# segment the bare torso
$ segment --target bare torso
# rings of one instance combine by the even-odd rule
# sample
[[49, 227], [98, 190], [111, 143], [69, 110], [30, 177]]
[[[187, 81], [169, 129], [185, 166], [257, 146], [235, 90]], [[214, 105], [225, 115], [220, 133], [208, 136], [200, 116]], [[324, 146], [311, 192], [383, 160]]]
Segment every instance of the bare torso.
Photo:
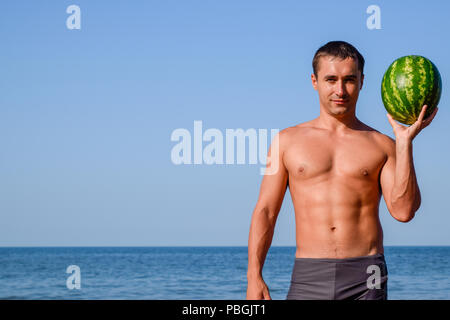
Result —
[[284, 152], [283, 161], [288, 173], [288, 184], [295, 211], [297, 248], [296, 257], [322, 258], [342, 258], [371, 255], [383, 252], [383, 234], [379, 218], [379, 203], [382, 194], [379, 179], [381, 170], [387, 158], [380, 139], [380, 133], [361, 123], [359, 130], [351, 130], [341, 135], [316, 127], [313, 120], [289, 129], [289, 144]]

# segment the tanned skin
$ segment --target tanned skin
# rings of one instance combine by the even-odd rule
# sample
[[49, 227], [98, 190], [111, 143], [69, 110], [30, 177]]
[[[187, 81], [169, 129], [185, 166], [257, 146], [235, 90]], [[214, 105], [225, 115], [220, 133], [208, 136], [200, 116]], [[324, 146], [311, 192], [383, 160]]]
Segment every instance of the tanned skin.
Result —
[[261, 184], [259, 197], [252, 215], [248, 245], [247, 300], [271, 299], [269, 290], [262, 276], [263, 265], [272, 240], [278, 214], [288, 186], [291, 194], [295, 213], [297, 258], [343, 258], [372, 255], [384, 252], [383, 245], [383, 232], [379, 218], [379, 204], [382, 195], [392, 217], [401, 222], [411, 221], [420, 206], [421, 198], [416, 178], [412, 155], [412, 142], [415, 136], [433, 120], [437, 110], [424, 121], [425, 105], [416, 123], [408, 127], [399, 124], [387, 113], [387, 117], [394, 130], [396, 141], [363, 123], [355, 115], [356, 103], [365, 78], [358, 69], [358, 62], [351, 58], [343, 59], [331, 56], [324, 56], [320, 58], [317, 74], [311, 74], [312, 85], [319, 95], [320, 115], [313, 120], [282, 130], [276, 138], [278, 143], [271, 145], [268, 157], [275, 155], [271, 162], [278, 161], [278, 169], [275, 174], [265, 175]]

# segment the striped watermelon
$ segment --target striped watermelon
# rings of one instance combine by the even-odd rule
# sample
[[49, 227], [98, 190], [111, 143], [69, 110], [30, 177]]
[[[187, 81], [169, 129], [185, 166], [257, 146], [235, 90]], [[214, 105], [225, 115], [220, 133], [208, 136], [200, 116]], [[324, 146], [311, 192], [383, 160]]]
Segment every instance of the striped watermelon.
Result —
[[440, 99], [442, 88], [441, 78], [438, 70], [434, 64], [428, 59], [424, 57], [415, 55], [410, 55], [399, 58], [392, 63], [384, 74], [381, 87], [382, 100], [386, 110], [394, 119], [404, 124], [411, 125], [417, 120], [423, 105], [428, 106], [424, 119], [428, 117], [434, 110], [438, 104]]

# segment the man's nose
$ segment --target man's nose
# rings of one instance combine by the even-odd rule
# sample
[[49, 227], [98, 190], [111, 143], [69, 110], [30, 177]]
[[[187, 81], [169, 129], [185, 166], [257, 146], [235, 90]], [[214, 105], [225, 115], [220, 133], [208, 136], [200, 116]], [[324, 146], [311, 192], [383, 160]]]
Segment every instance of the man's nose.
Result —
[[337, 81], [336, 86], [336, 94], [340, 97], [342, 97], [346, 95], [346, 91], [344, 83], [344, 81], [340, 80], [341, 81]]

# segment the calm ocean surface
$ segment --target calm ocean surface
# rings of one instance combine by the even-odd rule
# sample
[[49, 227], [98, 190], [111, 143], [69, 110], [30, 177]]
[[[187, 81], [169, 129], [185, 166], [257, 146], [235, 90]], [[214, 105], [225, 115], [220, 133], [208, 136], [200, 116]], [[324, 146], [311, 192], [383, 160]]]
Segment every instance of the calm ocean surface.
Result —
[[[245, 299], [247, 262], [247, 247], [28, 247], [2, 247], [0, 251], [0, 299], [202, 299]], [[389, 272], [388, 299], [450, 299], [450, 247], [385, 247], [385, 257]], [[268, 285], [273, 299], [285, 299], [289, 286], [295, 255], [295, 247], [271, 247], [264, 266], [263, 275]], [[76, 265], [80, 268], [81, 278], [81, 289], [68, 290], [66, 280], [72, 275], [65, 272], [69, 265]]]

